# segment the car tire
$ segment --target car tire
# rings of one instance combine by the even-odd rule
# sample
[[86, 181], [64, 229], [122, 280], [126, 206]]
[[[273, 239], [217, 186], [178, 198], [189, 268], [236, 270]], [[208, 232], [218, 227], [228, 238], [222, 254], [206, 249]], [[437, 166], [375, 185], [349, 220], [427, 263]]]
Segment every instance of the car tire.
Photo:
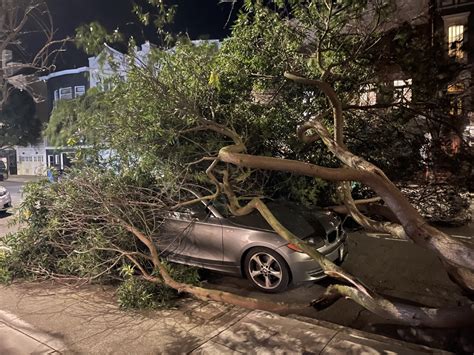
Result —
[[287, 289], [290, 279], [290, 273], [289, 268], [284, 259], [276, 252], [274, 250], [262, 247], [257, 247], [251, 249], [246, 255], [244, 261], [244, 268], [245, 274], [254, 287], [266, 293], [278, 293]]

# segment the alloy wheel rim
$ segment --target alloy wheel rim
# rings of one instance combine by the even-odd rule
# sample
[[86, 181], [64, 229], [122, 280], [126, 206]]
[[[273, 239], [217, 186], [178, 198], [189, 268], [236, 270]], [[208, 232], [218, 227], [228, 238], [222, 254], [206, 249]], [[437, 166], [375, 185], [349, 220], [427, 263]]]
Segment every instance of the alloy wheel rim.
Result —
[[249, 274], [253, 281], [260, 287], [268, 290], [277, 288], [280, 284], [282, 280], [283, 275], [281, 266], [277, 259], [271, 255], [266, 253], [257, 253], [250, 258], [248, 268]]

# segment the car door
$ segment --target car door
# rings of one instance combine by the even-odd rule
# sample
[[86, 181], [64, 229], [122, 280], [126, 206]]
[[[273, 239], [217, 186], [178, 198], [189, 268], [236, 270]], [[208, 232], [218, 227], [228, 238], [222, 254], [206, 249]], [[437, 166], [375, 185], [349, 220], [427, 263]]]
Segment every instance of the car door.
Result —
[[163, 228], [162, 239], [159, 243], [161, 249], [165, 254], [169, 254], [171, 260], [204, 267], [222, 263], [223, 259], [223, 239], [222, 226], [219, 219], [210, 213], [202, 202], [179, 209], [175, 212], [170, 213]]

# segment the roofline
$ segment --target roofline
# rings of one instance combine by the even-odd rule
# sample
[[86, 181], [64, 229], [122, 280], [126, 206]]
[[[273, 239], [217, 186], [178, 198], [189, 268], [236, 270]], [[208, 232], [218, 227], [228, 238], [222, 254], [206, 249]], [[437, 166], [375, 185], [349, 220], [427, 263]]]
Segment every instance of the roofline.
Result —
[[51, 73], [48, 75], [39, 77], [40, 80], [42, 80], [46, 81], [52, 78], [53, 78], [65, 75], [77, 74], [90, 71], [89, 70], [89, 67], [85, 66], [86, 67], [82, 67], [74, 69], [69, 69]]
[[105, 48], [108, 49], [114, 53], [115, 53], [119, 55], [124, 56], [125, 54], [117, 50], [106, 43], [104, 43]]

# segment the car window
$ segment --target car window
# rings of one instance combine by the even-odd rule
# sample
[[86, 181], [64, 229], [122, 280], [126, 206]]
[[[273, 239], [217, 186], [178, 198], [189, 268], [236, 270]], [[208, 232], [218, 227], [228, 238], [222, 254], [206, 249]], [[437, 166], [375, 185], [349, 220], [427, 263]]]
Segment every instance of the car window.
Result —
[[[221, 194], [214, 200], [212, 202], [213, 207], [224, 217], [227, 218], [231, 218], [235, 217], [230, 211], [228, 206], [228, 202], [225, 196]], [[248, 199], [241, 202], [241, 206], [243, 206], [248, 202], [250, 202], [250, 199]], [[262, 198], [265, 203], [272, 202], [266, 198]]]
[[178, 208], [176, 211], [179, 213], [186, 215], [191, 218], [197, 218], [201, 220], [202, 220], [206, 219], [209, 214], [204, 204], [200, 202], [194, 204]]

